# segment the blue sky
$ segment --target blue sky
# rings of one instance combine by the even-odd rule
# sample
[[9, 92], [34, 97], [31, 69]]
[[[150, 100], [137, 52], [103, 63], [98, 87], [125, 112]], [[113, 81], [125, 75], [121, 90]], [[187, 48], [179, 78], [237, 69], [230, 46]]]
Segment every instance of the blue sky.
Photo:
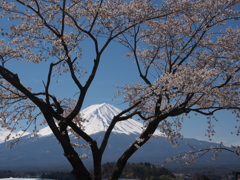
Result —
[[[108, 103], [113, 105], [121, 109], [127, 108], [127, 105], [122, 103], [123, 101], [122, 97], [118, 97], [114, 99], [113, 93], [117, 91], [116, 85], [120, 86], [126, 83], [142, 82], [139, 77], [136, 66], [133, 60], [127, 59], [123, 56], [128, 52], [121, 46], [112, 42], [103, 55], [101, 63], [95, 79], [87, 94], [83, 109], [93, 104]], [[42, 64], [35, 64], [28, 62], [19, 62], [13, 61], [6, 64], [9, 69], [18, 74], [24, 85], [32, 87], [34, 91], [44, 91], [43, 81], [46, 81], [48, 69], [48, 64], [43, 62]], [[235, 126], [239, 126], [236, 121], [234, 115], [227, 111], [223, 111], [216, 114], [220, 122], [214, 122], [215, 126], [216, 134], [212, 139], [216, 142], [224, 142], [225, 145], [240, 145], [240, 141], [239, 137], [230, 133], [236, 131]], [[183, 136], [190, 138], [195, 138], [203, 140], [209, 140], [204, 135], [208, 125], [207, 120], [205, 116], [197, 116], [191, 115], [190, 118], [185, 118], [184, 125], [182, 130]], [[73, 96], [76, 92], [76, 88], [73, 83], [70, 82], [67, 77], [59, 79], [59, 87], [57, 86], [51, 89], [51, 91], [58, 96], [64, 97]], [[83, 60], [81, 60], [80, 66], [87, 70], [92, 64], [94, 50], [90, 48], [92, 44], [88, 42], [85, 47], [83, 53], [84, 53]], [[234, 21], [233, 26], [237, 25], [238, 21]]]
[[[118, 45], [114, 44], [113, 46], [110, 46], [104, 54], [95, 80], [89, 90], [83, 108], [85, 108], [93, 104], [108, 103], [122, 109], [126, 108], [128, 104], [123, 104], [123, 98], [121, 97], [114, 98], [113, 93], [117, 91], [116, 85], [122, 85], [128, 83], [141, 82], [135, 65], [134, 61], [125, 58], [123, 53], [125, 49]], [[35, 64], [27, 62], [18, 62], [14, 61], [9, 63], [9, 68], [16, 72], [22, 80], [23, 84], [32, 87], [34, 91], [44, 90], [43, 81], [46, 81], [47, 71], [48, 73], [48, 67], [46, 63], [40, 64]], [[216, 133], [212, 138], [214, 142], [222, 142], [226, 145], [230, 146], [232, 144], [239, 145], [239, 137], [230, 133], [236, 131], [235, 127], [237, 123], [234, 115], [227, 111], [223, 111], [216, 114], [219, 119], [219, 122], [214, 122]], [[199, 115], [198, 116], [190, 115], [190, 119], [186, 117], [183, 126], [182, 133], [185, 137], [192, 138], [196, 138], [200, 140], [209, 140], [204, 135], [208, 125], [206, 117]], [[54, 94], [65, 97], [72, 96], [76, 91], [75, 86], [71, 83], [67, 77], [60, 77], [59, 80], [58, 87], [51, 89]], [[83, 60], [82, 67], [90, 67], [93, 59], [84, 57]], [[86, 53], [89, 54], [90, 51]]]

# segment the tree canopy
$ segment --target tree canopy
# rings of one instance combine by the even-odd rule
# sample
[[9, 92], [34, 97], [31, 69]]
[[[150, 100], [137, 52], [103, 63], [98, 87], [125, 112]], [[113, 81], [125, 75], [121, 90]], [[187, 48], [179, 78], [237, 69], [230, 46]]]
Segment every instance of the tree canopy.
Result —
[[[109, 179], [118, 179], [129, 158], [144, 144], [151, 138], [157, 128], [166, 134], [168, 140], [177, 145], [174, 137], [182, 137], [179, 130], [182, 125], [179, 119], [184, 117], [191, 112], [208, 116], [214, 119], [214, 114], [221, 110], [229, 110], [236, 115], [236, 120], [239, 120], [239, 86], [240, 28], [228, 26], [229, 21], [239, 22], [240, 13], [238, 9], [240, 4], [239, 0], [170, 0], [161, 1], [141, 0], [17, 0], [11, 1], [3, 0], [0, 3], [1, 38], [0, 43], [0, 108], [0, 124], [13, 132], [20, 129], [17, 124], [24, 121], [28, 125], [46, 123], [51, 129], [63, 148], [64, 154], [73, 168], [73, 172], [78, 179], [91, 179], [90, 174], [72, 145], [69, 138], [69, 130], [89, 143], [93, 155], [94, 173], [94, 179], [101, 179], [101, 160], [113, 127], [117, 122], [126, 120], [131, 117], [137, 116], [145, 122], [144, 131], [120, 157]], [[128, 107], [113, 118], [100, 145], [83, 131], [82, 122], [86, 121], [81, 116], [80, 112], [86, 99], [89, 88], [93, 83], [102, 60], [103, 54], [113, 43], [118, 43], [124, 47], [128, 53], [122, 55], [134, 61], [142, 83], [136, 83], [121, 85], [116, 95], [123, 96]], [[31, 86], [27, 86], [12, 68], [16, 62], [39, 64], [38, 67], [43, 69], [42, 84], [41, 88], [33, 90]], [[54, 88], [56, 83], [54, 76], [60, 78], [65, 77], [75, 85], [76, 89], [69, 89], [74, 96], [67, 98], [58, 96]], [[86, 41], [91, 41], [91, 57], [87, 61], [91, 62], [91, 69], [87, 72], [83, 59], [84, 53], [84, 45]], [[209, 120], [208, 135], [214, 134], [214, 128]], [[239, 147], [235, 147], [235, 153], [239, 153]], [[28, 131], [25, 126], [23, 132]], [[236, 129], [238, 135], [240, 130]]]

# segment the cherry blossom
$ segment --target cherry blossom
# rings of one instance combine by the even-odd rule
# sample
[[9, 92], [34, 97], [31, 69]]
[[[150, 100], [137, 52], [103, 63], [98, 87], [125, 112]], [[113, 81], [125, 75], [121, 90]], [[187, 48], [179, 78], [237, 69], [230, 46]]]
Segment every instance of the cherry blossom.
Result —
[[[119, 159], [109, 179], [118, 179], [129, 158], [144, 144], [149, 142], [157, 128], [161, 130], [174, 147], [178, 145], [177, 138], [182, 138], [181, 131], [183, 119], [190, 113], [205, 115], [208, 120], [206, 135], [209, 139], [215, 134], [214, 123], [218, 119], [213, 115], [219, 110], [229, 110], [236, 115], [236, 132], [231, 132], [239, 135], [239, 89], [239, 83], [240, 31], [238, 27], [229, 27], [228, 22], [239, 21], [240, 13], [237, 8], [240, 4], [239, 0], [166, 0], [161, 2], [148, 0], [61, 0], [1, 0], [0, 5], [0, 22], [9, 21], [0, 28], [0, 106], [2, 110], [0, 114], [0, 126], [8, 129], [10, 133], [6, 140], [15, 132], [26, 132], [29, 126], [33, 125], [33, 138], [37, 138], [39, 126], [45, 123], [49, 126], [63, 148], [64, 154], [73, 168], [73, 172], [78, 179], [91, 179], [90, 173], [85, 167], [81, 158], [87, 158], [88, 154], [80, 156], [73, 147], [83, 147], [83, 145], [71, 143], [69, 136], [70, 132], [87, 142], [84, 146], [89, 146], [93, 155], [94, 175], [95, 180], [101, 180], [101, 163], [103, 154], [114, 126], [118, 122], [135, 116], [144, 121], [143, 131], [139, 136], [122, 155]], [[86, 100], [86, 94], [97, 74], [98, 68], [102, 61], [102, 55], [112, 42], [121, 44], [129, 53], [123, 55], [129, 60], [134, 61], [142, 83], [136, 83], [120, 85], [116, 96], [124, 96], [124, 102], [130, 105], [121, 113], [115, 116], [107, 130], [101, 144], [99, 144], [84, 131], [83, 122], [88, 120], [81, 118], [80, 110]], [[26, 85], [16, 72], [12, 72], [11, 62], [44, 65], [48, 69], [45, 78], [42, 82], [42, 89], [36, 90]], [[57, 97], [53, 87], [63, 78], [67, 76], [75, 86], [74, 98]], [[217, 156], [224, 149], [221, 145], [217, 147], [207, 148], [200, 150], [191, 150], [187, 154], [169, 158], [167, 162], [182, 158], [185, 164], [189, 164], [202, 154], [209, 151], [215, 151]], [[92, 66], [88, 72], [85, 68], [83, 58], [85, 41], [90, 41], [92, 54], [88, 60], [92, 62]], [[240, 146], [233, 146], [229, 151], [239, 155]], [[15, 141], [10, 145], [16, 144], [23, 133], [16, 133]], [[19, 122], [25, 122], [27, 126], [20, 126]]]

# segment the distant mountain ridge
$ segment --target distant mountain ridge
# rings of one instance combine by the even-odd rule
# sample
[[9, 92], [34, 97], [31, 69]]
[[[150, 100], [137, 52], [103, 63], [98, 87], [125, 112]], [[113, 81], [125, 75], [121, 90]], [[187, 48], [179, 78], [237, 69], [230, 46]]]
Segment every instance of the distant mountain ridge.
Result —
[[[22, 137], [18, 145], [14, 146], [11, 150], [6, 148], [6, 143], [0, 144], [0, 170], [50, 170], [72, 169], [63, 154], [62, 149], [49, 127], [39, 130], [39, 138], [36, 142], [32, 142], [28, 135]], [[178, 154], [187, 152], [189, 149], [188, 143], [199, 149], [205, 146], [208, 147], [217, 144], [193, 139], [188, 139], [180, 140], [180, 146], [173, 149], [171, 143], [169, 143], [161, 132], [157, 131], [155, 134], [159, 139], [153, 139], [150, 144], [143, 145], [129, 160], [131, 162], [141, 162], [160, 163], [170, 157], [178, 155]], [[115, 162], [119, 156], [123, 153], [142, 131], [142, 124], [138, 121], [131, 119], [130, 120], [118, 122], [113, 130], [103, 157], [103, 162]], [[86, 133], [90, 134], [92, 138], [100, 144], [102, 138], [114, 115], [116, 115], [121, 112], [121, 110], [109, 104], [104, 103], [93, 105], [81, 111], [82, 116], [90, 121], [84, 123]], [[227, 152], [223, 152], [221, 157], [214, 161], [207, 163], [210, 166], [227, 166], [231, 165], [236, 166], [240, 166], [240, 161], [238, 157], [232, 153]], [[90, 157], [84, 160], [88, 168], [92, 168], [90, 148], [77, 148], [79, 155], [86, 154]], [[211, 152], [197, 161], [194, 165], [206, 166], [206, 162], [212, 157]], [[82, 139], [80, 142], [84, 143]]]
[[[103, 103], [104, 104], [99, 104], [93, 105], [81, 111], [81, 116], [87, 120], [91, 120], [89, 122], [83, 123], [85, 130], [86, 133], [91, 135], [102, 131], [106, 131], [110, 124], [113, 117], [118, 114], [121, 113], [121, 110], [109, 104]], [[114, 133], [127, 134], [138, 134], [142, 132], [142, 124], [132, 119], [128, 119], [127, 121], [122, 121], [117, 123], [114, 128], [113, 131]]]
[[[84, 108], [81, 112], [81, 116], [85, 119], [90, 121], [83, 123], [84, 129], [85, 132], [90, 135], [95, 134], [101, 132], [105, 132], [110, 124], [113, 117], [118, 114], [122, 112], [121, 110], [117, 108], [112, 105], [105, 103], [101, 103], [103, 104], [97, 104], [90, 106], [85, 109]], [[143, 124], [133, 119], [127, 119], [129, 120], [117, 122], [113, 129], [113, 133], [128, 134], [126, 135], [133, 134], [137, 135], [140, 134], [143, 130]], [[52, 134], [51, 129], [48, 127], [41, 129], [38, 134], [41, 136], [44, 136]], [[163, 136], [165, 135], [158, 130], [154, 133], [156, 134], [154, 135]]]

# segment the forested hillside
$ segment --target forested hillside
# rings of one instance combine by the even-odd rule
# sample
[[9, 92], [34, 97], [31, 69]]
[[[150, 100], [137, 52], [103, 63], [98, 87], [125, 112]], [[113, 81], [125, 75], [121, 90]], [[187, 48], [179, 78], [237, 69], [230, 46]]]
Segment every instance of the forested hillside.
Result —
[[[138, 163], [137, 164], [133, 163], [128, 163], [125, 168], [122, 174], [121, 178], [135, 179], [148, 180], [160, 180], [162, 179], [167, 180], [171, 180], [175, 178], [174, 174], [169, 171], [168, 169], [164, 168], [159, 168], [149, 163], [145, 163]], [[107, 163], [102, 166], [102, 170], [103, 178], [108, 178], [111, 172], [115, 165], [115, 163]]]

